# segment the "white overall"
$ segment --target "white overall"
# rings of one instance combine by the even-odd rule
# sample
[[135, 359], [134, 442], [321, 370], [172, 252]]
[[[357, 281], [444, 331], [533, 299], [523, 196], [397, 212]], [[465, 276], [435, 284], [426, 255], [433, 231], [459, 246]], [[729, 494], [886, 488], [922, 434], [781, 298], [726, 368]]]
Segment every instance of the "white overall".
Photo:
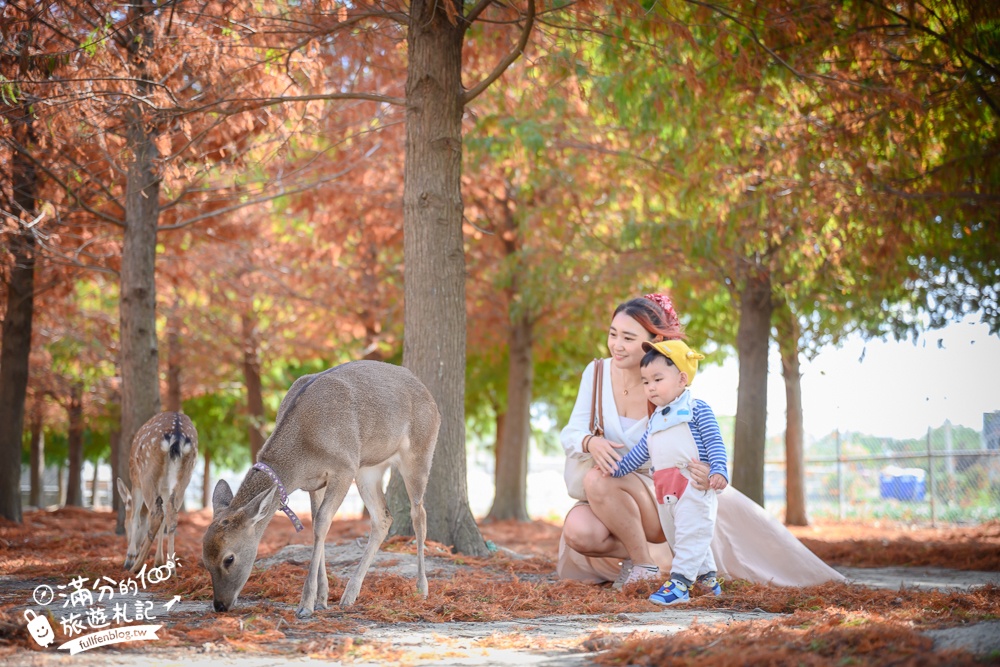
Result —
[[647, 443], [654, 480], [655, 494], [661, 526], [669, 544], [673, 545], [674, 555], [670, 573], [680, 575], [693, 583], [699, 575], [716, 571], [716, 564], [711, 546], [716, 520], [718, 500], [714, 490], [701, 491], [689, 484], [690, 474], [685, 466], [690, 460], [700, 458], [688, 421], [649, 434]]

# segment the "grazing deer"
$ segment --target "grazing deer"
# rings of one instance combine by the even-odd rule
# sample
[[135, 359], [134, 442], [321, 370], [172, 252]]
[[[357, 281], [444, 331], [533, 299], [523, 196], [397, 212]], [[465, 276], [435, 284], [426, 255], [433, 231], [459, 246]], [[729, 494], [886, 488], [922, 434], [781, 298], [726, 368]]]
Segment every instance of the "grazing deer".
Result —
[[158, 540], [154, 565], [160, 566], [166, 563], [163, 547], [164, 535], [168, 541], [167, 556], [173, 557], [178, 512], [198, 457], [196, 429], [188, 416], [177, 412], [162, 412], [149, 419], [137, 432], [132, 442], [129, 468], [132, 484], [131, 493], [121, 478], [117, 478], [117, 488], [125, 506], [125, 524], [128, 547], [124, 568], [134, 573], [138, 572], [147, 557], [153, 541]]
[[234, 497], [227, 482], [220, 480], [213, 493], [213, 519], [203, 538], [203, 559], [212, 579], [215, 611], [232, 609], [251, 572], [265, 528], [280, 507], [300, 530], [298, 519], [287, 506], [287, 494], [299, 488], [309, 492], [313, 522], [313, 553], [296, 616], [309, 617], [316, 607], [327, 608], [329, 586], [323, 546], [333, 518], [354, 480], [371, 518], [370, 536], [363, 554], [339, 601], [343, 608], [355, 602], [368, 569], [392, 522], [382, 487], [385, 472], [392, 463], [399, 469], [411, 502], [411, 516], [416, 538], [418, 562], [417, 591], [426, 597], [428, 589], [424, 566], [424, 542], [426, 535], [426, 514], [423, 501], [441, 417], [430, 391], [406, 368], [376, 361], [354, 361], [295, 381], [280, 404], [275, 428], [259, 452], [257, 463], [247, 474]]

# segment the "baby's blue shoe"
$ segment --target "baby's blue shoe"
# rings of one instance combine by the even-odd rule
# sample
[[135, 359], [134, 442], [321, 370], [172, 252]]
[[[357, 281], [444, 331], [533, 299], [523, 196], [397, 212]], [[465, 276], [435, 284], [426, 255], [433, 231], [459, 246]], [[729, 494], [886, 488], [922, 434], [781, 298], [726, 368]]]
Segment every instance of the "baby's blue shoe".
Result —
[[688, 602], [690, 600], [689, 591], [689, 587], [681, 581], [673, 580], [669, 580], [656, 592], [651, 595], [648, 599], [652, 602], [659, 605], [666, 606]]
[[706, 589], [715, 596], [721, 596], [722, 594], [721, 583], [723, 583], [723, 579], [714, 575], [705, 574], [698, 577], [695, 584]]

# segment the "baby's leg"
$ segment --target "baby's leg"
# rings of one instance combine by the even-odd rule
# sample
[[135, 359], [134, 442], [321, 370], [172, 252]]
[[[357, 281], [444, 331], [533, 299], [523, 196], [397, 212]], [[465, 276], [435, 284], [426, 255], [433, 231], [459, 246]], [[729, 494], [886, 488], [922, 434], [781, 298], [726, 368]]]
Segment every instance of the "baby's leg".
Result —
[[675, 512], [676, 540], [674, 546], [674, 559], [670, 576], [689, 585], [695, 581], [698, 575], [707, 571], [707, 566], [714, 570], [715, 564], [710, 545], [714, 532], [717, 501], [714, 490], [702, 491], [689, 487], [677, 503]]
[[675, 515], [676, 503], [669, 504], [657, 503], [657, 509], [661, 525], [666, 541], [674, 552], [676, 557], [676, 546], [677, 542], [676, 535], [676, 526]]

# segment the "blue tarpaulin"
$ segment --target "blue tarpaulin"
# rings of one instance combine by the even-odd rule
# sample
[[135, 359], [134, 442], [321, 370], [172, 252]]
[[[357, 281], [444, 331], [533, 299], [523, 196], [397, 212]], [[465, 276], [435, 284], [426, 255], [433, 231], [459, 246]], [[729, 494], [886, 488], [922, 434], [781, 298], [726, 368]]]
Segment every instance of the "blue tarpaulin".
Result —
[[919, 501], [924, 499], [926, 490], [925, 483], [926, 472], [920, 468], [902, 468], [894, 466], [889, 466], [881, 470], [879, 478], [881, 499], [894, 499], [906, 501]]

